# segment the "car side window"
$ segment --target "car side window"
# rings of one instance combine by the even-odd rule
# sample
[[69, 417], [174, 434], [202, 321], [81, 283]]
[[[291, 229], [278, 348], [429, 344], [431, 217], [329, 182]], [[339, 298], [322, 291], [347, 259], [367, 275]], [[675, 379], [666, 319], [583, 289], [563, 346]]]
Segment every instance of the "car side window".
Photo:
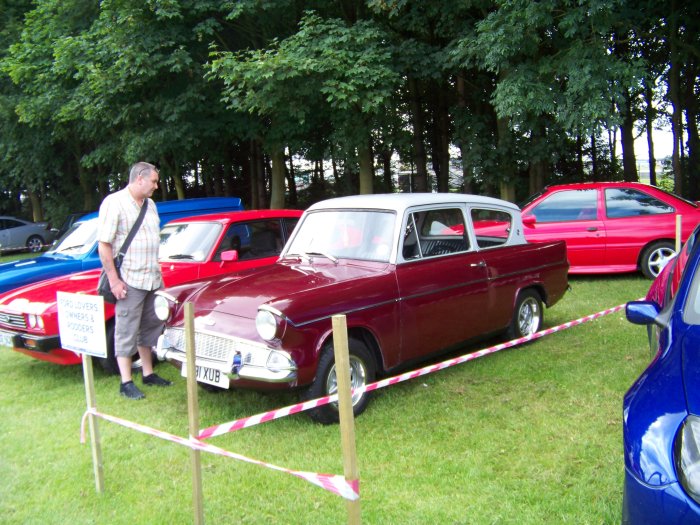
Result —
[[227, 237], [231, 238], [231, 242], [236, 244], [239, 248], [230, 248], [239, 250], [239, 260], [246, 260], [274, 256], [279, 255], [284, 244], [281, 225], [280, 221], [276, 219], [270, 219], [235, 225], [227, 233]]
[[610, 188], [605, 190], [605, 195], [606, 213], [608, 218], [617, 218], [669, 213], [673, 213], [675, 211], [673, 207], [646, 193], [634, 189], [622, 188]]
[[583, 190], [573, 190], [559, 191], [550, 195], [531, 210], [535, 216], [537, 222], [554, 222], [584, 220], [591, 220], [597, 218], [597, 190], [593, 189], [587, 189]]
[[404, 259], [410, 260], [462, 252], [469, 250], [469, 244], [466, 231], [464, 216], [460, 208], [443, 208], [410, 213], [404, 234], [402, 252]]
[[470, 212], [476, 238], [477, 244], [480, 248], [489, 248], [502, 245], [507, 242], [511, 232], [513, 219], [512, 215], [506, 212], [499, 210], [472, 208]]

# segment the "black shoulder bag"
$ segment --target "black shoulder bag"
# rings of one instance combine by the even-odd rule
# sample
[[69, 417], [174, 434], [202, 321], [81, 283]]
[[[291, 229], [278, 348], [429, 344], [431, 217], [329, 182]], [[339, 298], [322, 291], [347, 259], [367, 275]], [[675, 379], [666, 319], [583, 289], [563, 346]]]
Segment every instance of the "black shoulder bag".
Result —
[[[148, 200], [146, 199], [134, 224], [120, 249], [118, 254], [114, 259], [114, 265], [118, 275], [121, 276], [119, 271], [126, 253], [143, 220], [148, 207]], [[103, 268], [99, 277], [97, 288], [97, 293], [103, 297], [105, 302], [114, 304], [118, 301], [112, 292], [107, 274]]]

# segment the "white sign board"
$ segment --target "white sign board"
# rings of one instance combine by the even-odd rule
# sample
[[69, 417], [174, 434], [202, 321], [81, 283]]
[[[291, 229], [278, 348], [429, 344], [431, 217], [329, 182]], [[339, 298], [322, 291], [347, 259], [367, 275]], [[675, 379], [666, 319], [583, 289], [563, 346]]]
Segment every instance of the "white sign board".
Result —
[[57, 296], [58, 317], [61, 347], [73, 351], [98, 357], [107, 357], [107, 350], [105, 328], [104, 301], [102, 297], [96, 295], [67, 293], [58, 291]]

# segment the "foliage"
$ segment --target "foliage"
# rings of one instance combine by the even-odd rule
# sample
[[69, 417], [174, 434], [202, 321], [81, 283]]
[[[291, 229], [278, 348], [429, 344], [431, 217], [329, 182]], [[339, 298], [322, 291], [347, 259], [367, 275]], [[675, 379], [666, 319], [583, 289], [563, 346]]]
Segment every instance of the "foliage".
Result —
[[[334, 3], [311, 0], [228, 1], [200, 0], [109, 0], [98, 3], [82, 0], [0, 0], [0, 174], [4, 196], [14, 209], [26, 208], [31, 196], [45, 208], [26, 213], [60, 222], [65, 209], [94, 209], [105, 194], [122, 184], [129, 164], [140, 158], [160, 164], [165, 198], [235, 193], [251, 204], [285, 201], [273, 192], [285, 192], [282, 153], [341, 167], [332, 173], [335, 192], [382, 191], [395, 187], [397, 173], [384, 173], [391, 155], [453, 190], [467, 187], [489, 194], [506, 184], [521, 198], [528, 189], [563, 179], [630, 178], [634, 152], [626, 148], [622, 163], [604, 148], [590, 148], [590, 138], [616, 133], [629, 115], [639, 131], [648, 126], [647, 116], [674, 122], [674, 132], [689, 137], [683, 156], [674, 162], [674, 178], [685, 197], [700, 198], [696, 115], [698, 27], [687, 6], [665, 0], [661, 2], [478, 0], [466, 2], [356, 0]], [[295, 205], [296, 190], [305, 191], [302, 180], [287, 180], [287, 202]], [[465, 180], [445, 172], [457, 158]], [[70, 203], [51, 196], [70, 195]]]

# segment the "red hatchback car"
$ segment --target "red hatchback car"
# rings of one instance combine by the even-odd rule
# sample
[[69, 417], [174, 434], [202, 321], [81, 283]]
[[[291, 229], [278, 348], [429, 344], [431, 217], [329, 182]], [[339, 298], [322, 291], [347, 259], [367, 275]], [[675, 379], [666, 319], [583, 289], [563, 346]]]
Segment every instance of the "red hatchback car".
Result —
[[[199, 279], [246, 270], [274, 263], [303, 212], [295, 210], [257, 210], [218, 213], [174, 220], [163, 227], [160, 234], [159, 258], [166, 287], [179, 285]], [[81, 364], [81, 355], [60, 347], [56, 292], [81, 293], [95, 293], [100, 269], [96, 269], [42, 281], [12, 290], [0, 296], [0, 346], [6, 346], [37, 359], [63, 365]], [[104, 370], [114, 373], [118, 371], [113, 346], [114, 306], [105, 302], [105, 314], [108, 358], [100, 360]]]
[[522, 208], [525, 237], [530, 241], [551, 240], [565, 240], [570, 266], [569, 272], [573, 274], [614, 273], [641, 271], [649, 278], [655, 278], [675, 253], [676, 215], [682, 218], [682, 243], [686, 240], [700, 220], [700, 208], [697, 204], [652, 186], [640, 183], [622, 182], [600, 182], [550, 186], [530, 199]]

